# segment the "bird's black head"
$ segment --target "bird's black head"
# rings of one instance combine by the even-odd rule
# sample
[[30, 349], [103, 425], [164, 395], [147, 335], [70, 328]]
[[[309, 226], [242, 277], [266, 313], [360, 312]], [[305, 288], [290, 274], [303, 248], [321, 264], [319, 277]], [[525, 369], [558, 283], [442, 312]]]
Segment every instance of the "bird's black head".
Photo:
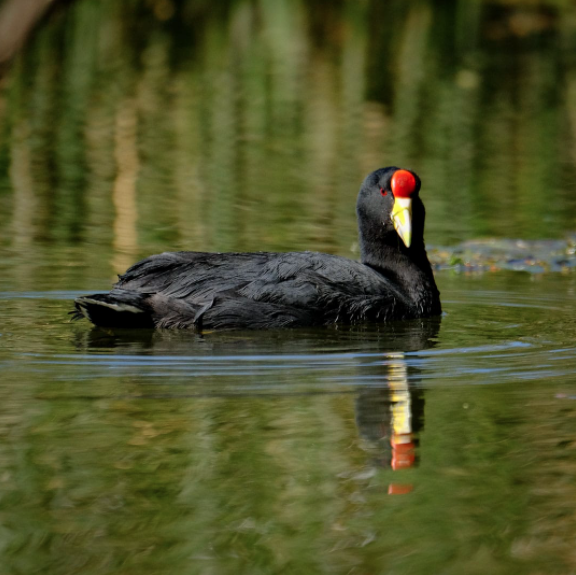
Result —
[[380, 246], [394, 247], [402, 251], [409, 251], [423, 247], [424, 218], [425, 216], [424, 207], [419, 197], [421, 182], [418, 176], [412, 171], [395, 167], [387, 167], [375, 171], [368, 175], [362, 185], [358, 196], [357, 207], [361, 248], [363, 252], [367, 250], [372, 251]]

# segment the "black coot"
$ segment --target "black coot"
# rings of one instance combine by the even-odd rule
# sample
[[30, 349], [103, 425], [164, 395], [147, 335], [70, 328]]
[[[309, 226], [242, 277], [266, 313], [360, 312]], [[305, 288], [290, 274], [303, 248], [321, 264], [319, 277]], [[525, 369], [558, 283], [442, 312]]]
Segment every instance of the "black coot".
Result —
[[223, 253], [177, 252], [155, 255], [138, 262], [122, 275], [110, 293], [78, 297], [75, 301], [76, 317], [84, 316], [96, 325], [111, 327], [191, 328], [197, 330], [240, 328], [258, 329], [354, 323], [370, 321], [377, 322], [433, 316], [441, 313], [439, 294], [426, 253], [423, 239], [425, 210], [419, 195], [420, 180], [414, 172], [389, 166], [372, 172], [362, 183], [357, 202], [361, 262], [323, 253], [307, 252], [270, 253]]

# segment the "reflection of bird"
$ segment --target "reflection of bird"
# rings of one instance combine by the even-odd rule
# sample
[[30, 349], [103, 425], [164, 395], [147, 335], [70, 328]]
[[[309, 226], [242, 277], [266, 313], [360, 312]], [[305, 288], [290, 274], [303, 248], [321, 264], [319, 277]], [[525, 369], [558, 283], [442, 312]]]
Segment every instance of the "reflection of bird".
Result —
[[[416, 464], [416, 448], [419, 442], [419, 432], [423, 429], [425, 400], [421, 383], [420, 370], [413, 362], [414, 354], [407, 358], [404, 352], [413, 352], [434, 347], [440, 326], [440, 317], [414, 322], [397, 323], [393, 343], [383, 355], [382, 363], [370, 365], [371, 385], [359, 387], [356, 403], [356, 423], [366, 449], [373, 455], [373, 464], [379, 467], [390, 467], [394, 470], [409, 468]], [[368, 368], [364, 366], [362, 371], [364, 375]]]
[[357, 202], [361, 255], [361, 263], [333, 255], [310, 252], [268, 253], [224, 253], [176, 252], [152, 256], [134, 265], [123, 275], [110, 293], [79, 297], [75, 302], [77, 317], [84, 316], [97, 325], [116, 327], [144, 327], [212, 329], [225, 328], [270, 328], [321, 325], [426, 317], [439, 314], [441, 310], [438, 292], [426, 253], [423, 239], [425, 211], [419, 196], [420, 180], [413, 172], [393, 167], [378, 170], [369, 175], [362, 184]]
[[356, 420], [360, 434], [368, 442], [367, 446], [376, 453], [380, 465], [389, 466], [394, 470], [404, 469], [414, 466], [416, 459], [415, 449], [418, 443], [418, 434], [423, 426], [424, 412], [424, 395], [423, 390], [409, 383], [407, 366], [402, 352], [386, 354], [387, 368], [389, 372], [385, 378], [386, 386], [366, 388], [360, 390], [356, 402]]

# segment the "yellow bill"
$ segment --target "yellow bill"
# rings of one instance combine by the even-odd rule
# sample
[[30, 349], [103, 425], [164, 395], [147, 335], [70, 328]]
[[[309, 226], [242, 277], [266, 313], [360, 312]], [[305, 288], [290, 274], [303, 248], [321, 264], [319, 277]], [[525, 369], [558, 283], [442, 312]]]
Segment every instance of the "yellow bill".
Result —
[[409, 198], [404, 198], [400, 197], [395, 199], [394, 205], [392, 210], [391, 217], [396, 231], [407, 247], [410, 247], [412, 236], [412, 200]]

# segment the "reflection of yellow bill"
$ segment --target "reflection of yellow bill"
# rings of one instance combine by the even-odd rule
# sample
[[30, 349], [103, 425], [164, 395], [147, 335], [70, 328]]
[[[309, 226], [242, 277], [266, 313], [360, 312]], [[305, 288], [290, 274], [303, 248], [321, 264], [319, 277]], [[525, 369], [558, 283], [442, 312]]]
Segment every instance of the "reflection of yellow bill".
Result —
[[407, 368], [403, 352], [390, 353], [389, 356], [393, 361], [390, 362], [390, 375], [389, 386], [391, 393], [392, 428], [395, 436], [403, 436], [405, 437], [397, 440], [402, 443], [409, 442], [411, 439], [412, 426], [411, 417], [411, 403], [410, 399]]
[[412, 200], [409, 198], [396, 198], [394, 204], [392, 211], [391, 216], [395, 229], [400, 237], [403, 241], [406, 247], [410, 247], [411, 243], [412, 227]]

